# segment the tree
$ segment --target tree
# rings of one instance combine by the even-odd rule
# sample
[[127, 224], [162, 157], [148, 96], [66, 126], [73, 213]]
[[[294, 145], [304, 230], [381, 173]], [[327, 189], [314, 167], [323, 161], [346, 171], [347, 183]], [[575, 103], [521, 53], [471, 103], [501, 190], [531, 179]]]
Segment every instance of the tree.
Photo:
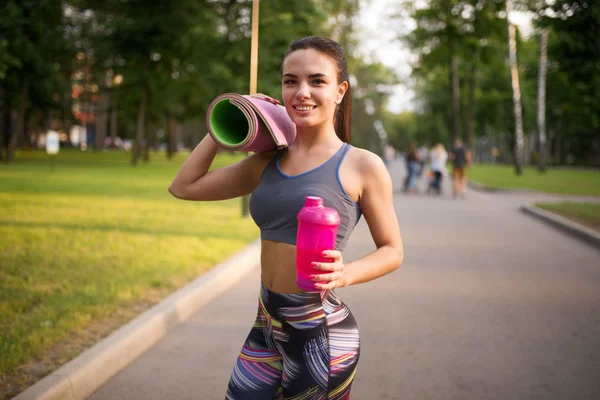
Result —
[[519, 80], [517, 60], [516, 37], [516, 31], [515, 27], [510, 21], [510, 15], [512, 11], [512, 0], [506, 0], [506, 8], [508, 31], [509, 47], [509, 58], [511, 74], [511, 82], [513, 93], [513, 98], [515, 121], [515, 140], [514, 157], [515, 173], [520, 176], [522, 172], [524, 138], [523, 133], [523, 124], [521, 98], [521, 93], [519, 84]]
[[538, 164], [538, 168], [540, 172], [544, 172], [546, 169], [547, 151], [546, 146], [546, 77], [548, 60], [547, 58], [548, 29], [543, 29], [541, 33], [539, 70], [538, 89], [538, 94], [537, 98], [538, 106], [537, 121], [539, 157]]
[[[0, 38], [0, 49], [2, 49], [0, 59], [0, 114], [4, 120], [0, 131], [3, 135], [1, 142], [0, 154], [5, 147], [6, 153], [5, 159], [10, 162], [14, 159], [14, 151], [18, 141], [23, 137], [26, 121], [26, 114], [31, 114], [31, 110], [37, 109], [47, 116], [51, 110], [62, 108], [59, 104], [61, 100], [60, 92], [64, 90], [65, 77], [70, 74], [70, 60], [74, 59], [71, 31], [60, 0], [6, 0], [0, 7]], [[12, 107], [16, 107], [16, 117], [9, 136], [5, 125], [8, 119], [7, 115]]]
[[536, 27], [548, 29], [548, 52], [547, 101], [547, 119], [549, 150], [552, 146], [552, 163], [575, 163], [600, 165], [600, 140], [598, 134], [600, 130], [600, 3], [589, 1], [557, 0], [553, 2], [540, 2], [534, 10]]
[[444, 64], [447, 66], [449, 85], [451, 114], [450, 114], [453, 138], [461, 137], [460, 86], [459, 68], [461, 45], [461, 20], [460, 15], [464, 2], [452, 0], [432, 0], [426, 7], [422, 7], [417, 4], [410, 2], [406, 5], [411, 9], [411, 16], [417, 23], [416, 29], [408, 35], [405, 39], [411, 48], [419, 57], [415, 67], [416, 72], [421, 68], [427, 69], [432, 65]]

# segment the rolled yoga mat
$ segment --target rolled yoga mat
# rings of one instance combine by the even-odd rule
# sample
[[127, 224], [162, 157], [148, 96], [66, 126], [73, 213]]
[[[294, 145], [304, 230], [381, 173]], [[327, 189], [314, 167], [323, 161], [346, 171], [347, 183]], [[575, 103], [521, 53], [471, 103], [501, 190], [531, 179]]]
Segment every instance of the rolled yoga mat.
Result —
[[283, 106], [249, 96], [232, 93], [225, 93], [220, 95], [212, 101], [208, 108], [206, 122], [209, 133], [218, 144], [225, 148], [237, 151], [248, 151], [259, 152], [285, 148], [293, 142], [296, 136], [296, 127]]

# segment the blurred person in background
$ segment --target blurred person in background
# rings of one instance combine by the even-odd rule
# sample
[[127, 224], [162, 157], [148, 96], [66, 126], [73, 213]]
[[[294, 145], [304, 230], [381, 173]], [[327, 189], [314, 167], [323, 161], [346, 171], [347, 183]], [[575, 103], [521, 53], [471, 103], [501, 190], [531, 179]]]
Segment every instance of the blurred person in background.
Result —
[[430, 168], [433, 174], [433, 178], [430, 187], [434, 190], [436, 194], [441, 195], [441, 189], [442, 177], [447, 174], [446, 163], [447, 163], [448, 155], [443, 144], [438, 142], [432, 149], [429, 155], [430, 163]]
[[405, 155], [406, 166], [408, 174], [405, 183], [405, 191], [409, 194], [415, 194], [419, 175], [421, 158], [420, 157], [419, 152], [415, 143], [411, 143], [408, 150]]
[[385, 148], [384, 161], [386, 164], [386, 165], [393, 161], [395, 159], [396, 155], [396, 151], [394, 147], [388, 144]]
[[427, 144], [422, 144], [418, 149], [420, 169], [418, 175], [420, 178], [425, 170], [425, 165], [428, 158], [429, 153], [429, 149]]
[[460, 138], [457, 138], [450, 153], [450, 159], [452, 162], [453, 197], [455, 198], [459, 196], [463, 198], [465, 197], [466, 186], [467, 182], [467, 167], [471, 165], [472, 162], [470, 150], [465, 146]]

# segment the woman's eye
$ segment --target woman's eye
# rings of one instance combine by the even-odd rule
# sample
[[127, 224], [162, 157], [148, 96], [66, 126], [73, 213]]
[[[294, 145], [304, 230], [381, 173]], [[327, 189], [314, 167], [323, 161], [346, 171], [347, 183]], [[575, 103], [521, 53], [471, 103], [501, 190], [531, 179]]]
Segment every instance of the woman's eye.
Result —
[[323, 84], [325, 84], [325, 81], [321, 79], [315, 79], [313, 82], [318, 85]]
[[285, 84], [292, 84], [296, 82], [292, 79], [287, 79], [282, 82]]

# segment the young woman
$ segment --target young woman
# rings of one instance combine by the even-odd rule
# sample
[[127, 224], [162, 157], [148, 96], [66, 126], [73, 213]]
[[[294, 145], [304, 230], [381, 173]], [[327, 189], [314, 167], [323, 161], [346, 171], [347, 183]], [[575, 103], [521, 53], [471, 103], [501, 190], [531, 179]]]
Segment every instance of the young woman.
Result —
[[[358, 360], [360, 347], [357, 325], [351, 313], [334, 292], [335, 288], [371, 281], [398, 268], [403, 260], [402, 242], [396, 215], [393, 207], [391, 179], [381, 159], [373, 153], [350, 146], [351, 95], [346, 60], [341, 46], [334, 41], [319, 37], [306, 37], [293, 42], [284, 56], [281, 73], [283, 102], [290, 117], [297, 126], [297, 138], [287, 150], [254, 154], [235, 164], [207, 172], [219, 148], [209, 135], [203, 139], [185, 162], [169, 188], [174, 197], [189, 200], [223, 200], [251, 193], [250, 211], [261, 232], [261, 285], [257, 319], [240, 353], [229, 383], [226, 399], [260, 400], [269, 399], [348, 399]], [[323, 273], [312, 276], [320, 292], [304, 292], [296, 286], [295, 269], [297, 216], [306, 196], [322, 196], [325, 206], [336, 208], [341, 218], [335, 250], [323, 253], [331, 262], [314, 265]], [[377, 249], [359, 260], [345, 264], [341, 252], [361, 215], [365, 217]], [[266, 101], [276, 101], [264, 96], [257, 96]]]
[[406, 179], [406, 185], [405, 190], [410, 194], [416, 193], [416, 188], [418, 181], [420, 166], [421, 159], [417, 148], [415, 143], [410, 143], [409, 148], [405, 156], [406, 165], [407, 167], [408, 175]]
[[446, 166], [448, 155], [443, 144], [439, 142], [430, 153], [430, 168], [434, 174], [434, 180], [432, 186], [438, 195], [441, 194], [441, 188], [442, 176], [446, 174]]

